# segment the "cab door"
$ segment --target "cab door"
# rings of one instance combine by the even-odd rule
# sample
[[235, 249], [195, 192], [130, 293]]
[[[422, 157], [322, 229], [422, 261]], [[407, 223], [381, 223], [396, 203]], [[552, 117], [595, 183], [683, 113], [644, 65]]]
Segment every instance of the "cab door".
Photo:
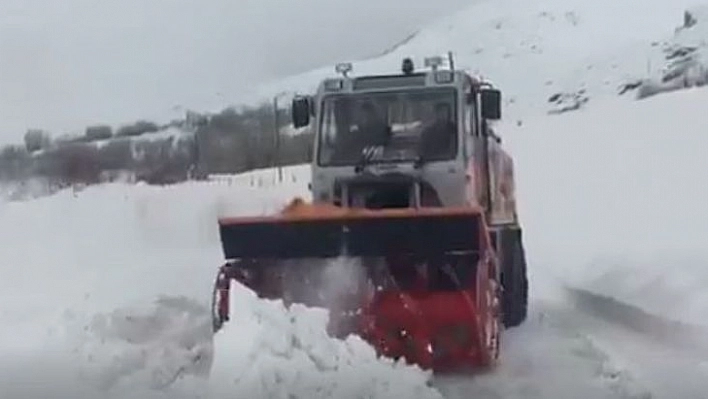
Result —
[[483, 141], [478, 120], [478, 109], [476, 109], [476, 101], [465, 101], [463, 116], [464, 147], [466, 171], [465, 177], [466, 191], [466, 200], [468, 205], [473, 206], [479, 206], [486, 209], [487, 204], [486, 195], [486, 175], [484, 165]]
[[516, 222], [516, 211], [513, 160], [509, 154], [504, 151], [501, 139], [492, 128], [485, 123], [489, 152], [488, 160], [489, 162], [489, 177], [490, 183], [489, 192], [491, 196], [491, 200], [490, 219], [492, 224], [511, 224]]

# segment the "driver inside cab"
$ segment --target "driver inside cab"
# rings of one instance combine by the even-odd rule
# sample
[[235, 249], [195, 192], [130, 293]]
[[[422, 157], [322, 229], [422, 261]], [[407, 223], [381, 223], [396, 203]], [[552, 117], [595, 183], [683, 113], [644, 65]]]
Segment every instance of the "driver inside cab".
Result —
[[451, 157], [454, 151], [457, 129], [457, 124], [452, 118], [451, 105], [446, 102], [438, 102], [434, 108], [434, 120], [422, 131], [419, 149], [419, 154], [425, 159], [437, 159]]
[[388, 125], [378, 111], [372, 102], [366, 102], [361, 105], [359, 123], [357, 123], [358, 132], [356, 134], [359, 142], [362, 148], [370, 146], [385, 146], [390, 140], [391, 131]]
[[391, 134], [391, 130], [380, 113], [372, 102], [366, 101], [356, 108], [354, 115], [354, 126], [343, 130], [338, 136], [336, 142], [335, 159], [346, 160], [353, 162], [357, 161], [362, 156], [362, 152], [365, 148], [373, 146], [386, 146], [390, 140]]

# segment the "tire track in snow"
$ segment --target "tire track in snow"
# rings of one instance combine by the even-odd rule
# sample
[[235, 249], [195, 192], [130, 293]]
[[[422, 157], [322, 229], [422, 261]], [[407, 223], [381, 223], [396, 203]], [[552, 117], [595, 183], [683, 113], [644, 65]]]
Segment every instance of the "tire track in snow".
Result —
[[563, 315], [558, 313], [554, 305], [537, 299], [531, 303], [529, 318], [523, 325], [506, 331], [503, 336], [502, 357], [497, 368], [487, 373], [473, 376], [453, 375], [437, 376], [435, 384], [447, 398], [517, 399], [554, 398], [564, 397], [582, 399], [648, 399], [653, 396], [638, 383], [630, 372], [618, 366], [613, 358], [584, 333], [565, 321]]
[[649, 313], [640, 308], [607, 296], [593, 293], [587, 290], [571, 287], [566, 287], [566, 291], [573, 302], [575, 307], [593, 315], [629, 329], [647, 337], [665, 346], [686, 352], [698, 358], [708, 361], [708, 328], [674, 320]]
[[637, 308], [612, 298], [605, 297], [574, 288], [566, 288], [565, 297], [567, 305], [554, 304], [553, 314], [569, 327], [583, 334], [606, 353], [611, 354], [613, 359], [650, 390], [652, 399], [674, 398], [691, 399], [705, 399], [708, 394], [708, 374], [706, 346], [708, 346], [708, 337], [698, 335], [700, 327], [686, 325], [649, 314]]

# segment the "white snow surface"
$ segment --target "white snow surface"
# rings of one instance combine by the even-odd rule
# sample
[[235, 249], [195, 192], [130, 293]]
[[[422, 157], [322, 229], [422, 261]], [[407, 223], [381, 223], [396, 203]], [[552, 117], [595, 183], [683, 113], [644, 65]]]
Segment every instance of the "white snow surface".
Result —
[[508, 148], [516, 157], [520, 210], [531, 263], [530, 273], [551, 272], [560, 281], [636, 305], [653, 314], [693, 324], [708, 326], [708, 213], [705, 208], [708, 198], [708, 186], [702, 182], [708, 168], [705, 155], [708, 150], [708, 121], [705, 117], [705, 105], [708, 101], [708, 87], [669, 93], [629, 103], [618, 100], [605, 102], [585, 111], [527, 120], [522, 126], [507, 126], [502, 129]]
[[[411, 57], [419, 69], [424, 67], [424, 56], [454, 54], [456, 68], [467, 70], [493, 82], [502, 90], [505, 101], [505, 119], [514, 120], [544, 112], [560, 110], [575, 103], [574, 97], [588, 98], [587, 107], [604, 98], [617, 96], [622, 86], [635, 81], [660, 76], [669, 63], [663, 50], [672, 46], [697, 46], [695, 63], [705, 64], [706, 40], [708, 33], [708, 18], [705, 0], [628, 0], [622, 1], [552, 0], [536, 1], [514, 0], [483, 0], [469, 5], [465, 10], [440, 19], [421, 30], [414, 37], [381, 57], [354, 62], [353, 76], [375, 73], [398, 73], [403, 58]], [[312, 71], [262, 85], [261, 94], [266, 97], [285, 90], [292, 92], [312, 92], [321, 78], [334, 75], [334, 66], [326, 66]], [[698, 21], [691, 29], [675, 32], [683, 23], [684, 10], [692, 10]], [[569, 98], [560, 104], [550, 103], [548, 98], [559, 93], [567, 94]], [[635, 95], [627, 94], [626, 98], [633, 99]]]
[[[0, 275], [0, 371], [0, 384], [9, 399], [49, 393], [85, 397], [95, 395], [149, 397], [288, 397], [287, 393], [301, 393], [305, 397], [356, 397], [363, 392], [378, 397], [440, 398], [438, 391], [426, 385], [431, 376], [416, 367], [407, 367], [376, 359], [372, 349], [357, 338], [339, 342], [325, 337], [326, 313], [296, 307], [288, 312], [281, 304], [255, 301], [250, 291], [234, 289], [235, 308], [243, 310], [217, 338], [217, 347], [227, 350], [215, 358], [213, 378], [205, 379], [211, 367], [213, 350], [209, 305], [213, 280], [222, 261], [216, 226], [217, 216], [276, 212], [292, 195], [306, 198], [307, 167], [285, 168], [283, 184], [272, 171], [251, 172], [229, 181], [190, 183], [165, 188], [117, 183], [92, 187], [76, 192], [68, 191], [26, 202], [3, 202], [0, 206]], [[42, 375], [31, 373], [30, 364], [41, 364]], [[243, 380], [232, 382], [241, 372]]]
[[377, 357], [372, 347], [356, 336], [350, 336], [344, 341], [330, 339], [326, 332], [328, 313], [321, 309], [310, 309], [295, 304], [287, 310], [281, 301], [263, 301], [239, 284], [233, 282], [230, 304], [234, 316], [215, 337], [215, 347], [217, 351], [210, 379], [213, 385], [209, 393], [215, 397], [227, 397], [235, 395], [239, 397], [298, 398], [428, 398], [443, 399], [442, 395], [428, 385], [431, 374], [420, 369]]

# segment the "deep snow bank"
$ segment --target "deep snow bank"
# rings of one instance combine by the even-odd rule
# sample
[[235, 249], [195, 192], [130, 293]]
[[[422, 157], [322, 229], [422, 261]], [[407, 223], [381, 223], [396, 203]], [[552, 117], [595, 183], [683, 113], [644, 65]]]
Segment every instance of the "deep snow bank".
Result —
[[131, 389], [164, 389], [186, 376], [206, 377], [213, 357], [210, 310], [202, 304], [203, 300], [176, 296], [163, 296], [150, 303], [139, 303], [102, 314], [96, 314], [88, 320], [82, 318], [66, 320], [64, 335], [74, 355], [73, 359], [79, 371], [78, 375], [96, 388], [114, 393], [124, 392]]
[[708, 202], [708, 186], [704, 182], [708, 165], [708, 120], [705, 116], [708, 87], [671, 93], [634, 102], [610, 101], [582, 112], [530, 120], [520, 126], [509, 126], [501, 131], [517, 160], [519, 203], [532, 275], [551, 271], [563, 282], [617, 298], [659, 315], [705, 325], [708, 318], [708, 243], [708, 213], [704, 207]]
[[[68, 190], [27, 202], [0, 202], [0, 360], [0, 368], [8, 371], [5, 375], [27, 374], [26, 378], [38, 384], [60, 370], [69, 377], [80, 372], [96, 387], [158, 386], [171, 378], [175, 370], [189, 365], [193, 356], [208, 355], [209, 346], [200, 340], [211, 326], [206, 323], [213, 279], [222, 259], [216, 226], [217, 217], [227, 213], [266, 212], [278, 209], [293, 195], [307, 196], [306, 184], [291, 183], [303, 168], [285, 168], [284, 175], [289, 179], [277, 188], [266, 184], [272, 175], [263, 171], [250, 174], [262, 178], [252, 184], [230, 184], [222, 182], [193, 182], [167, 187], [119, 184], [89, 187], [81, 191]], [[47, 359], [47, 353], [57, 361], [44, 364], [67, 364], [75, 367], [44, 366], [52, 370], [36, 375], [26, 366], [26, 359]], [[23, 385], [15, 389], [19, 396], [27, 393]], [[17, 378], [11, 378], [1, 384], [14, 384]]]
[[432, 375], [418, 368], [377, 358], [373, 348], [357, 337], [351, 336], [344, 341], [330, 339], [326, 333], [327, 311], [295, 305], [286, 309], [281, 301], [259, 301], [252, 292], [237, 284], [232, 284], [231, 309], [235, 309], [233, 317], [214, 338], [215, 357], [210, 380], [210, 395], [214, 397], [323, 398], [443, 398], [440, 394], [427, 384]]
[[[348, 396], [439, 398], [436, 391], [426, 386], [429, 376], [418, 369], [399, 366], [375, 358], [371, 349], [356, 338], [341, 343], [325, 337], [325, 313], [297, 307], [287, 312], [280, 304], [257, 301], [245, 288], [234, 295], [239, 312], [228, 334], [217, 337], [217, 346], [227, 350], [216, 354], [216, 375], [207, 380], [214, 353], [209, 312], [213, 280], [222, 258], [216, 227], [216, 217], [224, 215], [261, 214], [276, 211], [295, 195], [307, 198], [308, 169], [306, 165], [284, 168], [282, 183], [274, 170], [256, 171], [233, 177], [219, 177], [207, 182], [192, 182], [168, 187], [116, 184], [90, 187], [78, 192], [67, 191], [26, 202], [0, 202], [0, 321], [0, 387], [7, 398], [54, 395], [79, 398], [88, 397], [192, 398], [201, 397], [279, 397], [291, 393], [303, 397]], [[246, 373], [244, 380], [234, 381], [241, 371]]]

